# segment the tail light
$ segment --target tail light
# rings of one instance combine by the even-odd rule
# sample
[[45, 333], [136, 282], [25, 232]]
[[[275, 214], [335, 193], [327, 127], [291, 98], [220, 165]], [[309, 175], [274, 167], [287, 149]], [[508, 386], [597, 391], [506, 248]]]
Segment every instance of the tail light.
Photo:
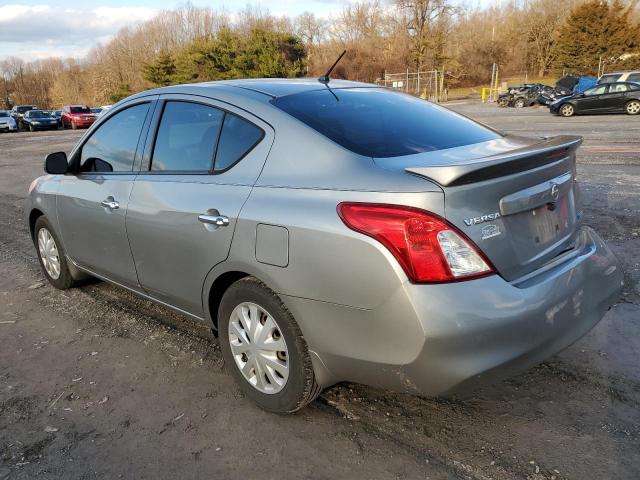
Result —
[[395, 205], [360, 203], [339, 203], [338, 212], [345, 225], [351, 229], [374, 238], [385, 246], [396, 258], [412, 282], [421, 283], [433, 283], [448, 282], [479, 277], [495, 273], [495, 269], [474, 244], [461, 232], [438, 215], [415, 208]]

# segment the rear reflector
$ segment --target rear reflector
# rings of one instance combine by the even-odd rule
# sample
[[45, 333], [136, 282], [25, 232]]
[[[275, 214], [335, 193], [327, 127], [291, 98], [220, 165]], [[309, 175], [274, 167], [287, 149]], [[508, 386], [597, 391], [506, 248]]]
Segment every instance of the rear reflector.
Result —
[[494, 273], [494, 269], [489, 262], [468, 238], [445, 220], [437, 215], [417, 208], [393, 205], [362, 203], [339, 203], [338, 212], [343, 222], [351, 229], [371, 237], [383, 244], [397, 259], [411, 281], [417, 283], [439, 283], [474, 278]]

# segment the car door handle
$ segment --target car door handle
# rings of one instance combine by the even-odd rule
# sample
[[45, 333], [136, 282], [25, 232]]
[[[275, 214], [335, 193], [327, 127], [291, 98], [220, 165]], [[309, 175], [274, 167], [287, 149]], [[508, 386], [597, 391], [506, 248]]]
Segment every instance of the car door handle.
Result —
[[211, 224], [217, 226], [229, 226], [229, 218], [223, 215], [200, 214], [198, 217], [199, 221], [206, 224]]
[[104, 207], [110, 210], [114, 210], [119, 208], [119, 202], [115, 201], [112, 197], [108, 197], [108, 198], [102, 201], [101, 204]]

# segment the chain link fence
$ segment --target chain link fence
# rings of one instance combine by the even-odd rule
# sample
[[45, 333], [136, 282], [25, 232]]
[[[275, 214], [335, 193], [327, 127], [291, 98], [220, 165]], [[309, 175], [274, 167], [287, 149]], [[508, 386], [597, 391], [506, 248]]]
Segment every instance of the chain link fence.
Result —
[[444, 85], [444, 72], [435, 70], [411, 72], [408, 69], [406, 72], [396, 73], [385, 73], [384, 78], [377, 80], [376, 84], [389, 88], [396, 89], [434, 102], [447, 101], [447, 89]]

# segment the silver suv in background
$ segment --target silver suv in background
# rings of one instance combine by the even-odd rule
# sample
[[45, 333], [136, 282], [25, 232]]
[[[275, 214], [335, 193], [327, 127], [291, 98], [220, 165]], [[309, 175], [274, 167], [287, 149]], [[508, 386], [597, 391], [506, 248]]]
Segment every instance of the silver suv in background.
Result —
[[640, 84], [640, 71], [629, 71], [625, 72], [618, 72], [603, 74], [598, 80], [598, 84], [610, 83], [621, 82], [632, 82]]
[[271, 412], [293, 412], [314, 399], [323, 388], [344, 380], [432, 396], [452, 393], [514, 374], [562, 350], [589, 331], [617, 299], [623, 276], [611, 251], [594, 231], [583, 225], [576, 176], [576, 151], [582, 139], [570, 136], [542, 139], [505, 135], [429, 102], [369, 84], [324, 80], [239, 80], [167, 87], [140, 93], [121, 101], [97, 120], [67, 157], [62, 151], [47, 156], [46, 174], [31, 183], [25, 214], [45, 276], [57, 288], [69, 288], [87, 275], [107, 280], [208, 324], [217, 332], [225, 362], [246, 395]]

